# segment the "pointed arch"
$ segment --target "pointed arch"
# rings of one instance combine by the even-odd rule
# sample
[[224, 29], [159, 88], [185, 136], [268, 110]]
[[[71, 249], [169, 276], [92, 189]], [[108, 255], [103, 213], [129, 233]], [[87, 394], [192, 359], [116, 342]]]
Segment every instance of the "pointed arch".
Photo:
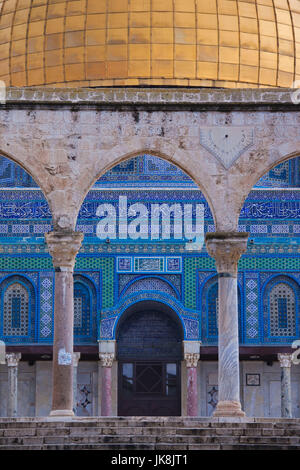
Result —
[[29, 279], [24, 276], [14, 274], [5, 278], [0, 285], [1, 291], [1, 317], [0, 334], [2, 339], [7, 343], [32, 342], [36, 340], [37, 309], [35, 288]]
[[79, 274], [75, 274], [74, 277], [74, 343], [95, 343], [97, 340], [97, 325], [98, 321], [97, 308], [97, 295], [95, 285], [90, 279], [83, 275]]
[[285, 274], [276, 274], [269, 279], [264, 285], [262, 291], [262, 303], [263, 307], [262, 311], [263, 337], [264, 342], [269, 343], [289, 343], [299, 337], [299, 327], [300, 315], [299, 311], [300, 293], [300, 289], [299, 282], [289, 275]]
[[[218, 312], [219, 308], [218, 299], [218, 275], [213, 275], [207, 279], [202, 289], [201, 304], [202, 316], [201, 329], [202, 327], [201, 337], [203, 342], [212, 343], [217, 343], [218, 339]], [[243, 343], [243, 313], [242, 290], [240, 285], [238, 282], [238, 305], [239, 339], [240, 343]]]

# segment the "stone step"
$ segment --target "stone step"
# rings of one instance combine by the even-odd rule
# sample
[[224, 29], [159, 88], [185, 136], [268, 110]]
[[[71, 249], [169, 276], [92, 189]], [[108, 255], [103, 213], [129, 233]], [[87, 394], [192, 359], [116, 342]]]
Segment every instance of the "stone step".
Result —
[[67, 430], [84, 429], [84, 432], [100, 432], [108, 429], [117, 430], [131, 428], [138, 430], [147, 429], [151, 432], [156, 429], [160, 432], [165, 432], [166, 430], [175, 429], [175, 430], [184, 429], [188, 432], [203, 432], [211, 430], [215, 430], [221, 433], [223, 429], [234, 431], [235, 430], [242, 430], [246, 429], [254, 433], [269, 429], [278, 431], [278, 433], [289, 430], [300, 433], [300, 424], [294, 423], [283, 425], [280, 423], [256, 423], [209, 423], [207, 426], [206, 423], [177, 423], [174, 425], [170, 423], [164, 425], [154, 422], [134, 422], [130, 423], [126, 422], [113, 422], [108, 423], [98, 422], [91, 423], [85, 422], [52, 422], [45, 421], [36, 423], [20, 422], [0, 423], [0, 434], [10, 429], [19, 429], [29, 433], [29, 430], [51, 429], [56, 430]]
[[196, 444], [215, 444], [222, 445], [226, 444], [231, 445], [239, 444], [288, 445], [300, 446], [300, 438], [296, 437], [273, 437], [265, 436], [264, 438], [260, 437], [238, 436], [220, 436], [218, 437], [212, 436], [142, 436], [131, 435], [125, 436], [115, 436], [103, 435], [88, 437], [83, 435], [81, 436], [53, 436], [39, 437], [35, 436], [31, 437], [6, 437], [0, 438], [0, 446], [22, 445], [26, 446], [31, 445], [66, 445], [70, 444], [87, 445], [110, 444], [114, 445], [123, 443], [140, 445], [147, 444], [158, 444], [163, 443], [167, 445], [179, 445], [184, 446]]
[[239, 428], [225, 427], [219, 428], [213, 427], [207, 428], [161, 427], [136, 427], [132, 426], [124, 427], [81, 427], [77, 426], [75, 427], [68, 426], [56, 428], [54, 427], [7, 428], [0, 430], [0, 438], [4, 437], [49, 436], [102, 436], [109, 435], [113, 436], [120, 435], [131, 435], [139, 436], [143, 435], [150, 436], [176, 436], [180, 435], [185, 436], [258, 436], [262, 437], [271, 436], [275, 437], [288, 436], [300, 437], [300, 429], [289, 427], [288, 429], [280, 428], [249, 428], [246, 426]]
[[261, 450], [300, 450], [300, 446], [277, 444], [238, 444], [240, 443], [232, 444], [194, 444], [184, 446], [176, 444], [170, 445], [169, 443], [149, 444], [141, 444], [137, 443], [133, 444], [124, 443], [114, 444], [108, 444], [78, 444], [36, 445], [0, 445], [0, 450], [30, 450], [28, 451], [37, 450], [110, 450], [110, 451], [114, 450], [118, 451], [123, 450], [157, 450], [177, 451], [194, 450], [252, 450], [256, 451]]
[[260, 450], [291, 450], [295, 449], [300, 450], [300, 419], [258, 419], [247, 421], [210, 420], [206, 418], [154, 418], [148, 417], [134, 418], [108, 418], [95, 417], [91, 418], [75, 418], [70, 420], [58, 421], [39, 418], [18, 418], [12, 419], [0, 418], [0, 450], [78, 450], [82, 449], [117, 450], [222, 450]]

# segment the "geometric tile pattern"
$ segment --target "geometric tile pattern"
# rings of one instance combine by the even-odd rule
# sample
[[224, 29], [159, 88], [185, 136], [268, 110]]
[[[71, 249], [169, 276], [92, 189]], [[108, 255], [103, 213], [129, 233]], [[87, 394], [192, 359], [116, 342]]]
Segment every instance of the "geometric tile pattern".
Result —
[[54, 279], [53, 274], [50, 270], [50, 272], [41, 272], [40, 275], [40, 326], [39, 324], [40, 332], [40, 340], [45, 340], [52, 341], [53, 325], [53, 316], [54, 304], [53, 291], [54, 287], [53, 283]]
[[258, 303], [259, 301], [258, 278], [258, 273], [253, 273], [245, 272], [245, 301], [246, 305], [245, 314], [245, 342], [257, 342], [259, 339], [259, 307]]

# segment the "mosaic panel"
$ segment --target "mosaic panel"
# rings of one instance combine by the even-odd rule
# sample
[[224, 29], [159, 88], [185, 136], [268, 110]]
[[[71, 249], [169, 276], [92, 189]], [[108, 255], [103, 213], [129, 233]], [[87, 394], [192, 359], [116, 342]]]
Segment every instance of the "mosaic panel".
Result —
[[40, 340], [52, 341], [53, 325], [53, 312], [54, 304], [53, 300], [54, 278], [52, 272], [45, 273], [41, 272], [40, 275], [40, 322], [39, 326], [40, 336]]
[[245, 272], [245, 302], [246, 306], [245, 311], [245, 339], [247, 343], [253, 342], [257, 342], [259, 339], [259, 273], [251, 273]]
[[197, 283], [196, 274], [197, 270], [209, 270], [213, 271], [215, 268], [215, 263], [213, 258], [207, 256], [205, 257], [185, 257], [184, 260], [184, 304], [186, 308], [196, 308], [197, 302]]
[[135, 272], [143, 273], [151, 272], [156, 273], [172, 272], [176, 273], [182, 271], [182, 261], [181, 257], [163, 257], [158, 257], [117, 257], [117, 273], [128, 272]]
[[125, 185], [131, 187], [138, 187], [142, 184], [149, 184], [149, 182], [154, 186], [172, 186], [179, 186], [196, 187], [195, 183], [181, 170], [176, 166], [160, 158], [148, 154], [144, 154], [121, 163], [117, 165], [112, 169], [107, 172], [96, 182], [95, 187], [110, 185], [110, 187], [117, 185]]
[[300, 158], [298, 157], [285, 162], [281, 163], [271, 170], [258, 181], [255, 187], [261, 187], [265, 188], [272, 187], [280, 188], [295, 187], [299, 187], [300, 183], [299, 174], [300, 165], [299, 167]]
[[123, 292], [123, 296], [130, 295], [130, 294], [142, 291], [150, 290], [163, 292], [177, 298], [176, 291], [166, 282], [161, 279], [157, 278], [148, 277], [148, 278], [139, 279], [133, 283]]
[[[130, 283], [135, 280], [137, 280], [141, 277], [139, 275], [131, 274], [119, 274], [118, 281], [119, 290], [118, 288], [119, 295], [120, 295], [124, 288]], [[160, 278], [164, 279], [170, 283], [179, 293], [181, 296], [181, 275], [179, 275], [173, 274], [175, 275], [167, 274], [160, 274]]]
[[0, 187], [37, 187], [35, 182], [29, 174], [18, 165], [11, 160], [5, 157], [0, 155]]

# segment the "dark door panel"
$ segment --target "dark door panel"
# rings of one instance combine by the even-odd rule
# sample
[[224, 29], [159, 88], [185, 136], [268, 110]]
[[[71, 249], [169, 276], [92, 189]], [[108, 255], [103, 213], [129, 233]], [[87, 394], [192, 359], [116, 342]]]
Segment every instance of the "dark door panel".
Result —
[[119, 381], [118, 416], [179, 416], [181, 412], [180, 373], [180, 362], [154, 361], [156, 362], [146, 361], [124, 362], [119, 361]]

